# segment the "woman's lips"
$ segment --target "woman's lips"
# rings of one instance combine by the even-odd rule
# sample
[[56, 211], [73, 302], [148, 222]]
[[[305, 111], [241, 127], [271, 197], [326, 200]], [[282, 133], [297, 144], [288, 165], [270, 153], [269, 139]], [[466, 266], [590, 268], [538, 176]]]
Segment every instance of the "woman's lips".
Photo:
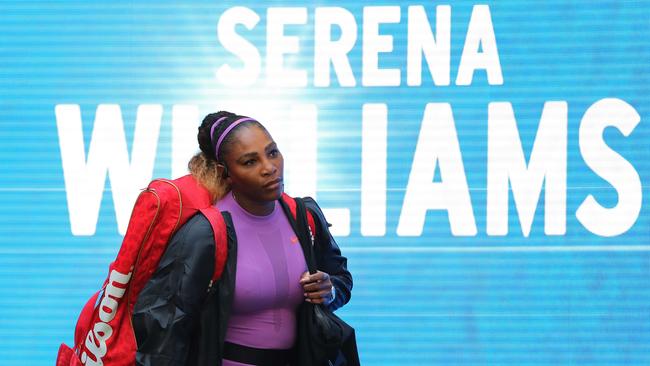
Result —
[[265, 189], [274, 190], [278, 188], [282, 184], [282, 180], [283, 179], [279, 178], [267, 183], [263, 186]]

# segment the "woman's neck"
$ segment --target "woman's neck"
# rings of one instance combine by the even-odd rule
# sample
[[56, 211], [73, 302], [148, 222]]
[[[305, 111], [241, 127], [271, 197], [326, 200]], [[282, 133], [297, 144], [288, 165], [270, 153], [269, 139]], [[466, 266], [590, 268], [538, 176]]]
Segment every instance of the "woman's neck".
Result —
[[275, 201], [263, 202], [259, 202], [246, 199], [243, 195], [236, 195], [235, 191], [231, 191], [234, 201], [243, 209], [249, 213], [256, 216], [265, 216], [269, 215], [273, 212], [275, 205]]

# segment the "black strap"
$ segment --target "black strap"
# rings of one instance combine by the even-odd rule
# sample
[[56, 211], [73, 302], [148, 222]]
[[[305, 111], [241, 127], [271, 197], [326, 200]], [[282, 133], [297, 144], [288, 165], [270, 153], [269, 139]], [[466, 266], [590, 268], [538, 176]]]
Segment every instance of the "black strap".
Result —
[[296, 215], [297, 227], [296, 233], [300, 242], [310, 274], [313, 274], [317, 272], [317, 266], [315, 260], [314, 247], [313, 238], [315, 234], [310, 232], [311, 230], [308, 224], [306, 209], [306, 207], [302, 198], [295, 198], [296, 206]]
[[246, 364], [260, 366], [285, 366], [290, 364], [291, 357], [292, 353], [291, 349], [284, 350], [272, 349], [261, 349], [228, 342], [224, 342], [224, 350], [223, 359]]

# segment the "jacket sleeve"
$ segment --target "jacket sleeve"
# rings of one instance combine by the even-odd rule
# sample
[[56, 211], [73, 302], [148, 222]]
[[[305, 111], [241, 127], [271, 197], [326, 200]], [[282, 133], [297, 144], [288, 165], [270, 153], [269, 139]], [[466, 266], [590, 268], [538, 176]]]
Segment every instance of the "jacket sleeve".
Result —
[[350, 300], [353, 283], [352, 276], [347, 267], [347, 258], [342, 255], [340, 249], [329, 230], [330, 225], [327, 221], [322, 211], [316, 202], [310, 197], [305, 197], [304, 202], [306, 207], [312, 214], [316, 223], [316, 259], [319, 270], [329, 274], [336, 293], [334, 301], [327, 306], [333, 311], [343, 306]]
[[209, 222], [203, 215], [197, 214], [185, 223], [171, 239], [160, 261], [157, 269], [138, 296], [133, 313], [133, 325], [138, 347], [136, 358], [137, 365], [153, 366], [185, 365], [200, 314], [201, 306], [205, 298], [207, 288], [212, 275], [214, 264], [214, 241], [213, 232]]

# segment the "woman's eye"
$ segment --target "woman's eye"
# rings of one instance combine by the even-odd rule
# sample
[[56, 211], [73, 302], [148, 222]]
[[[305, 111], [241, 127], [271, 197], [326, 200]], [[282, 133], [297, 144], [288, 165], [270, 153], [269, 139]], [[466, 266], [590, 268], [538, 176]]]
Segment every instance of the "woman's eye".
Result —
[[252, 159], [250, 160], [246, 160], [244, 163], [244, 165], [249, 166], [253, 165], [256, 162]]

